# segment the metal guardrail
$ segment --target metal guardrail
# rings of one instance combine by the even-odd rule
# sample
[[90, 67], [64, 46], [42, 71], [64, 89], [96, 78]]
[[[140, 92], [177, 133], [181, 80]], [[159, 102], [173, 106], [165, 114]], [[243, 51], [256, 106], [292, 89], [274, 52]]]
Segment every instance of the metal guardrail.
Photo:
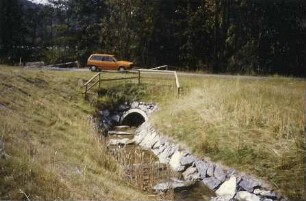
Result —
[[168, 65], [162, 65], [164, 66], [160, 66], [153, 68], [150, 69], [153, 70], [158, 70], [162, 68], [166, 68], [164, 69], [168, 70]]
[[[166, 68], [167, 70], [168, 66], [166, 65], [162, 66], [161, 66], [151, 69], [142, 69], [127, 71], [122, 71], [124, 72], [118, 71], [110, 71], [104, 70], [96, 74], [89, 80], [84, 84], [84, 88], [85, 100], [87, 97], [88, 91], [98, 84], [99, 88], [101, 87], [101, 82], [105, 81], [109, 81], [124, 80], [137, 79], [139, 85], [141, 82], [141, 73], [154, 73], [169, 74], [173, 74], [175, 78], [175, 81], [177, 90], [177, 94], [178, 98], [180, 97], [181, 93], [181, 88], [177, 74], [177, 72], [176, 71], [162, 70], [157, 70], [161, 68]], [[137, 74], [137, 76], [131, 77], [125, 77], [101, 79], [101, 73], [126, 73]]]
[[[162, 70], [146, 69], [137, 69], [141, 72], [151, 73], [155, 73], [159, 72], [157, 73], [168, 74], [173, 74], [175, 78], [175, 81], [177, 90], [177, 94], [178, 98], [180, 97], [181, 93], [181, 88], [177, 74], [177, 72], [176, 71]], [[163, 66], [161, 67], [165, 67], [167, 66]]]
[[[110, 81], [123, 80], [138, 79], [138, 84], [140, 84], [140, 72], [134, 71], [124, 71], [122, 72], [118, 71], [114, 71], [104, 70], [102, 71], [97, 73], [89, 80], [83, 85], [84, 87], [84, 91], [85, 99], [87, 98], [88, 92], [91, 89], [98, 84], [99, 89], [101, 86], [101, 82]], [[129, 73], [136, 74], [136, 73], [139, 75], [132, 77], [126, 77], [112, 78], [102, 79], [101, 76], [102, 73]]]

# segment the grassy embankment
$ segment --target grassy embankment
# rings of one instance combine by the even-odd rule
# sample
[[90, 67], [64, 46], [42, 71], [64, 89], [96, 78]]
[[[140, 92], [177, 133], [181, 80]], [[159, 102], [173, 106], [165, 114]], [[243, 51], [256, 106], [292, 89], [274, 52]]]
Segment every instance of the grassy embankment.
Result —
[[[181, 143], [191, 148], [191, 151], [201, 157], [205, 156], [210, 158], [214, 161], [219, 161], [223, 164], [260, 177], [269, 182], [275, 189], [280, 189], [281, 193], [292, 199], [301, 200], [305, 189], [304, 172], [305, 165], [303, 161], [305, 154], [304, 130], [305, 120], [303, 116], [305, 98], [304, 93], [306, 82], [288, 78], [248, 79], [237, 78], [231, 79], [222, 79], [215, 77], [180, 77], [181, 84], [185, 89], [185, 95], [178, 100], [172, 94], [163, 93], [154, 99], [159, 102], [160, 110], [153, 115], [152, 122], [159, 131], [176, 139]], [[155, 98], [151, 96], [148, 100]]]
[[105, 149], [98, 140], [94, 124], [90, 119], [96, 108], [85, 103], [81, 94], [83, 81], [88, 79], [94, 74], [90, 73], [66, 72], [55, 72], [35, 70], [28, 70], [17, 68], [0, 66], [0, 139], [4, 144], [4, 151], [0, 151], [0, 200], [18, 200], [22, 199], [41, 200], [63, 199], [80, 200], [139, 200], [148, 199], [144, 195], [128, 187], [116, 174], [116, 165], [105, 153]]
[[[177, 100], [172, 87], [173, 81], [163, 81], [163, 76], [158, 75], [158, 80], [153, 80], [154, 84], [147, 88], [141, 87], [138, 97], [145, 95], [145, 100], [159, 103], [160, 110], [153, 115], [152, 121], [157, 129], [163, 133], [175, 138], [181, 143], [191, 148], [193, 153], [201, 157], [206, 156], [215, 161], [221, 161], [225, 165], [256, 175], [268, 181], [277, 189], [290, 198], [301, 199], [304, 188], [304, 173], [303, 159], [305, 152], [303, 133], [304, 120], [303, 111], [305, 82], [287, 78], [249, 79], [229, 79], [194, 77], [180, 77], [181, 85], [185, 88], [183, 97]], [[119, 184], [120, 178], [110, 179], [114, 177], [115, 166], [110, 159], [105, 156], [105, 152], [96, 139], [96, 134], [88, 120], [89, 116], [94, 112], [94, 108], [85, 103], [80, 95], [80, 83], [92, 77], [92, 73], [46, 72], [17, 70], [1, 67], [0, 77], [1, 85], [0, 92], [1, 132], [0, 139], [5, 142], [5, 151], [8, 156], [1, 158], [1, 199], [16, 199], [24, 197], [23, 191], [32, 198], [49, 199], [59, 198], [84, 199], [99, 199], [103, 198], [122, 199], [130, 198], [135, 200], [144, 197], [140, 194]], [[108, 96], [100, 97], [99, 102], [105, 105], [110, 104], [115, 100], [121, 101], [134, 99], [135, 89], [131, 94], [128, 87], [116, 87], [110, 92], [103, 90]], [[165, 82], [171, 86], [164, 88]]]
[[[259, 78], [215, 76], [207, 77], [191, 76], [181, 76], [180, 81], [185, 93], [181, 98], [177, 99], [173, 76], [158, 75], [143, 75], [142, 83], [146, 82], [151, 84], [140, 87], [139, 94], [144, 100], [158, 103], [160, 110], [154, 114], [151, 120], [157, 130], [176, 139], [179, 143], [190, 148], [192, 152], [200, 157], [208, 157], [225, 165], [261, 178], [271, 184], [273, 188], [278, 190], [291, 199], [300, 200], [305, 198], [303, 194], [305, 192], [304, 169], [305, 144], [304, 131], [305, 120], [303, 116], [304, 108], [306, 81], [299, 80], [291, 78], [273, 77], [263, 79]], [[112, 89], [108, 96], [104, 96], [99, 100], [104, 103], [119, 100], [123, 101], [132, 99], [131, 94], [135, 96], [135, 92], [123, 86]]]
[[[192, 152], [200, 157], [208, 157], [225, 165], [247, 173], [255, 175], [270, 183], [274, 188], [290, 198], [302, 200], [305, 187], [304, 175], [305, 167], [304, 161], [305, 151], [304, 124], [305, 126], [304, 108], [306, 81], [299, 80], [291, 78], [273, 77], [261, 79], [262, 78], [214, 76], [209, 77], [189, 76], [181, 76], [180, 81], [185, 93], [181, 98], [177, 99], [173, 76], [158, 75], [143, 75], [142, 83], [146, 82], [151, 84], [140, 88], [139, 92], [146, 101], [158, 103], [160, 110], [154, 114], [151, 120], [157, 130], [176, 139], [179, 143], [190, 148]], [[112, 89], [111, 100], [131, 100], [131, 94], [128, 88], [122, 86]], [[109, 102], [109, 96], [103, 96], [102, 102]]]

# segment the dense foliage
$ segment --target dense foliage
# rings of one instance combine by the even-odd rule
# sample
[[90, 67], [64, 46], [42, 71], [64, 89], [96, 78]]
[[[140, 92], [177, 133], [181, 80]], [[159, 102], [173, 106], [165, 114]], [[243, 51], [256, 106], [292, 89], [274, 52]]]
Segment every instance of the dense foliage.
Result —
[[0, 57], [2, 62], [18, 62], [21, 56], [25, 61], [30, 60], [41, 59], [51, 63], [72, 60], [78, 60], [84, 63], [91, 52], [104, 52], [116, 54], [121, 59], [133, 60], [139, 66], [153, 66], [165, 64], [187, 70], [200, 70], [212, 72], [223, 72], [257, 74], [280, 74], [306, 76], [305, 62], [306, 54], [305, 42], [306, 38], [306, 4], [304, 0], [164, 0], [49, 0], [50, 5], [37, 5], [25, 0], [0, 0]]

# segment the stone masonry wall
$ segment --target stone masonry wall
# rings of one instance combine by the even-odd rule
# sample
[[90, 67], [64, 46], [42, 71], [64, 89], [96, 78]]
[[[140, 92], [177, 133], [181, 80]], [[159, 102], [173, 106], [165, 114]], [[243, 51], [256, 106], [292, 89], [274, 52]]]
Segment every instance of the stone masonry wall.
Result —
[[182, 149], [170, 140], [157, 133], [147, 120], [136, 131], [134, 139], [135, 143], [147, 150], [151, 150], [159, 159], [161, 163], [169, 164], [173, 171], [181, 172], [185, 181], [199, 181], [205, 184], [205, 185], [216, 193], [217, 197], [211, 199], [214, 201], [227, 201], [231, 200], [246, 201], [273, 201], [277, 200], [284, 201], [287, 199], [274, 192], [262, 181], [251, 176], [242, 173], [238, 173], [237, 170], [225, 168], [218, 164], [208, 160], [199, 159], [192, 155], [187, 151]]

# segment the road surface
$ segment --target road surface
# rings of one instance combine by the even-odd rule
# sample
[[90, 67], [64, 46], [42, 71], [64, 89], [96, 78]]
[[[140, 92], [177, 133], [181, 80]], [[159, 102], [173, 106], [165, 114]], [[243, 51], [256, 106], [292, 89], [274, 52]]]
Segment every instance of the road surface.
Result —
[[[209, 74], [199, 73], [181, 72], [177, 72], [178, 76], [182, 76], [199, 77], [214, 77], [224, 79], [236, 79], [238, 78], [243, 79], [258, 80], [265, 79], [269, 79], [272, 77], [268, 76], [258, 76], [240, 75], [233, 75], [215, 74]], [[43, 70], [62, 71], [82, 72], [89, 72], [91, 71], [87, 68], [64, 68], [54, 67], [50, 67], [34, 68], [26, 67], [24, 68]], [[298, 80], [305, 81], [306, 79], [306, 78], [294, 78]], [[160, 74], [158, 73], [164, 74], [161, 72], [157, 71], [156, 74]]]

